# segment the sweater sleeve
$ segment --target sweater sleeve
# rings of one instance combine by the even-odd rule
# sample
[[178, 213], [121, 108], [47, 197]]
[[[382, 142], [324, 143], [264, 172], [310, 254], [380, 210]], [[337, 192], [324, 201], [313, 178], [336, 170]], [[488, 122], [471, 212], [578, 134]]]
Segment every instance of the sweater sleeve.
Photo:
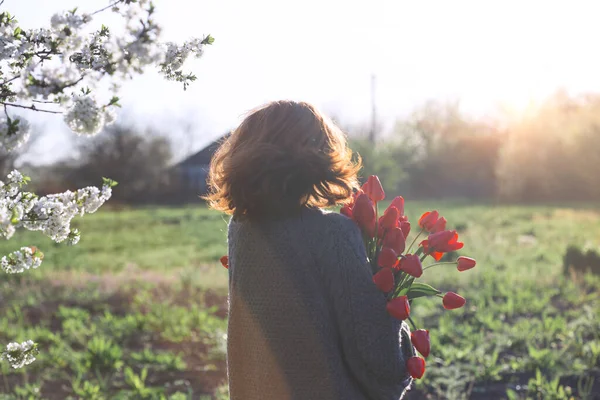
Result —
[[322, 241], [320, 260], [325, 280], [329, 286], [333, 310], [341, 339], [342, 348], [346, 364], [360, 387], [373, 400], [385, 399], [396, 400], [403, 397], [406, 390], [412, 381], [406, 370], [405, 364], [407, 356], [403, 355], [400, 329], [408, 329], [407, 325], [394, 319], [387, 313], [385, 296], [379, 291], [372, 281], [372, 273], [367, 258], [360, 231], [354, 222], [338, 214], [329, 216], [334, 220], [326, 238]]

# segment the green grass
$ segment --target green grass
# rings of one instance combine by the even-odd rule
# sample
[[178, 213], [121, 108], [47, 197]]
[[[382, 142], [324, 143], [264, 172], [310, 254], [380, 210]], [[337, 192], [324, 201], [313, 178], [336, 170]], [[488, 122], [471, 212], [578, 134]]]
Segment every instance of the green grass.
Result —
[[128, 268], [134, 267], [144, 270], [155, 270], [166, 271], [177, 268], [202, 266], [215, 261], [222, 255], [226, 248], [226, 235], [228, 219], [224, 216], [201, 207], [195, 208], [148, 208], [124, 211], [100, 212], [73, 221], [72, 227], [82, 230], [82, 238], [77, 247], [54, 243], [37, 232], [20, 231], [9, 241], [0, 243], [0, 252], [4, 254], [23, 245], [36, 245], [45, 253], [44, 270], [48, 271], [65, 270], [98, 273], [118, 272]]
[[[42, 349], [39, 360], [23, 371], [13, 371], [3, 365], [0, 391], [10, 398], [40, 398], [40, 394], [29, 394], [41, 386], [42, 398], [183, 398], [227, 398], [224, 388], [224, 338], [227, 273], [217, 261], [226, 251], [227, 217], [201, 207], [181, 208], [152, 208], [98, 213], [75, 222], [83, 235], [78, 246], [55, 245], [33, 232], [19, 232], [13, 240], [1, 243], [4, 254], [22, 245], [37, 245], [47, 255], [39, 270], [0, 282], [0, 341], [38, 339]], [[477, 268], [461, 273], [451, 266], [439, 266], [426, 271], [422, 280], [444, 290], [453, 290], [467, 297], [467, 305], [461, 310], [445, 311], [437, 299], [415, 300], [412, 314], [417, 325], [431, 331], [432, 347], [425, 376], [408, 398], [491, 399], [558, 399], [583, 398], [587, 392], [600, 392], [600, 278], [588, 274], [572, 276], [563, 272], [563, 257], [569, 245], [600, 251], [600, 212], [592, 208], [469, 205], [463, 202], [407, 202], [407, 211], [416, 232], [417, 218], [424, 211], [437, 208], [448, 220], [448, 228], [457, 228], [466, 247], [457, 254], [477, 258]]]

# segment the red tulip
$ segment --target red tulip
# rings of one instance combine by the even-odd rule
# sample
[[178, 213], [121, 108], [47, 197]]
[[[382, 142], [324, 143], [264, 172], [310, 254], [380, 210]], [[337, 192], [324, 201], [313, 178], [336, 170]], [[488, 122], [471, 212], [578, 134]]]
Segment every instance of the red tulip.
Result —
[[461, 256], [457, 258], [457, 267], [458, 271], [465, 271], [474, 268], [476, 265], [476, 260], [472, 258]]
[[443, 231], [446, 229], [446, 225], [447, 221], [444, 217], [440, 217], [436, 222], [433, 227], [432, 226], [431, 232], [435, 233]]
[[392, 201], [390, 205], [390, 207], [396, 207], [402, 217], [404, 214], [404, 200], [402, 196], [396, 196]]
[[352, 208], [354, 204], [359, 195], [363, 194], [365, 193], [361, 190], [363, 189], [358, 189], [353, 195], [353, 196], [351, 204], [349, 204]]
[[386, 229], [390, 229], [396, 227], [398, 224], [398, 220], [400, 216], [399, 210], [395, 207], [391, 206], [386, 209], [383, 216], [379, 220], [379, 224], [381, 228]]
[[436, 261], [440, 261], [443, 256], [443, 252], [437, 252], [430, 248], [428, 240], [426, 239], [421, 242], [420, 245], [423, 246], [423, 253], [432, 256]]
[[400, 228], [402, 231], [405, 238], [407, 239], [411, 229], [411, 225], [410, 222], [407, 221], [409, 220], [403, 221], [401, 219], [400, 224]]
[[378, 265], [381, 267], [391, 267], [395, 266], [398, 261], [398, 257], [396, 252], [391, 248], [387, 247], [383, 247], [380, 252], [378, 258]]
[[411, 341], [414, 346], [424, 357], [428, 357], [430, 350], [430, 341], [429, 330], [420, 329], [415, 331], [411, 332]]
[[448, 292], [444, 295], [443, 300], [443, 305], [445, 309], [450, 310], [459, 308], [463, 307], [466, 303], [466, 299], [461, 296], [453, 292]]
[[365, 193], [360, 189], [359, 189], [353, 193], [351, 201], [343, 207], [348, 207], [350, 210], [351, 211], [354, 206], [355, 203], [357, 198], [359, 195]]
[[352, 209], [353, 218], [357, 223], [361, 229], [371, 237], [374, 237], [375, 223], [376, 218], [374, 206], [372, 202], [366, 194], [360, 194], [356, 199], [355, 203]]
[[384, 292], [390, 292], [394, 287], [394, 276], [393, 272], [391, 268], [383, 268], [373, 276], [373, 281], [380, 290]]
[[410, 305], [407, 296], [400, 296], [391, 300], [387, 303], [386, 308], [389, 314], [393, 317], [399, 320], [404, 320], [409, 317], [410, 313]]
[[438, 211], [434, 210], [434, 211], [424, 213], [419, 220], [419, 226], [426, 231], [431, 232], [431, 231], [433, 227], [436, 223], [439, 217], [439, 215]]
[[424, 375], [425, 369], [425, 364], [426, 366], [425, 360], [417, 356], [413, 356], [407, 360], [406, 365], [408, 371], [411, 376], [415, 379], [420, 379]]
[[374, 175], [370, 175], [366, 183], [362, 186], [362, 190], [366, 193], [373, 202], [377, 202], [385, 199], [385, 194], [380, 181], [378, 177]]
[[340, 210], [340, 213], [343, 215], [347, 216], [348, 218], [352, 218], [352, 209], [350, 206], [346, 205], [347, 206], [343, 206]]
[[404, 236], [400, 228], [393, 228], [388, 231], [385, 235], [383, 242], [383, 247], [388, 247], [394, 250], [397, 255], [402, 253], [405, 249], [406, 244]]
[[228, 266], [229, 260], [228, 262], [228, 257], [229, 256], [225, 255], [220, 258], [220, 261], [223, 266], [224, 267], [228, 269], [229, 265]]
[[399, 261], [399, 269], [414, 277], [418, 278], [422, 276], [423, 272], [422, 264], [418, 255], [408, 255]]
[[464, 245], [464, 243], [458, 241], [458, 234], [455, 230], [451, 231], [448, 230], [434, 233], [433, 233], [428, 236], [428, 244], [430, 248], [434, 251], [439, 252], [444, 252], [444, 253], [461, 249]]

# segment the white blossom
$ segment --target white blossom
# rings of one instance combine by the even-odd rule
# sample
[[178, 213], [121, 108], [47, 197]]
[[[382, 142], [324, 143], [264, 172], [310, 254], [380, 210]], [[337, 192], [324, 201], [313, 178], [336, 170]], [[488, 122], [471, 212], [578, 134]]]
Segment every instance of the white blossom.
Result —
[[12, 219], [12, 215], [8, 207], [4, 206], [0, 206], [0, 235], [6, 239], [10, 239], [14, 234], [16, 230], [14, 226], [11, 221]]
[[166, 44], [165, 58], [162, 67], [161, 71], [166, 74], [168, 79], [172, 79], [169, 72], [180, 70], [184, 63], [192, 53], [197, 59], [203, 54], [204, 48], [203, 39], [196, 38], [186, 42], [181, 47], [175, 43], [170, 42]]
[[77, 229], [73, 229], [69, 234], [67, 238], [67, 244], [72, 246], [77, 244], [80, 240], [81, 236], [79, 230]]
[[66, 27], [70, 30], [78, 30], [93, 19], [90, 14], [83, 14], [79, 15], [73, 12], [66, 12], [61, 14], [54, 14], [51, 18], [51, 25], [54, 30], [59, 31], [64, 31]]
[[105, 114], [103, 107], [99, 106], [94, 98], [90, 96], [82, 96], [78, 95], [73, 100], [73, 104], [64, 116], [64, 120], [71, 130], [78, 134], [87, 135], [95, 135], [103, 128], [105, 120]]
[[7, 256], [3, 256], [0, 262], [0, 268], [7, 273], [21, 273], [26, 270], [38, 268], [42, 263], [43, 255], [36, 247], [23, 247], [22, 248], [11, 253]]
[[47, 100], [52, 95], [61, 93], [65, 88], [74, 86], [81, 77], [78, 71], [72, 64], [61, 64], [52, 66], [44, 65], [37, 67], [32, 66], [23, 72], [25, 75], [24, 80], [26, 83], [24, 87], [24, 91], [20, 93], [20, 98], [31, 98]]
[[40, 198], [31, 193], [21, 191], [22, 187], [27, 183], [28, 179], [19, 172], [15, 170], [8, 175], [6, 183], [0, 180], [0, 234], [8, 239], [14, 234], [15, 228], [22, 227], [29, 230], [41, 232], [56, 242], [67, 240], [69, 244], [76, 244], [79, 240], [79, 231], [70, 229], [71, 221], [74, 217], [97, 211], [112, 195], [112, 190], [109, 184], [104, 184], [101, 189], [92, 186], [80, 189], [75, 192], [70, 191], [44, 196]]
[[17, 27], [17, 24], [14, 19], [9, 21], [4, 21], [4, 23], [0, 24], [0, 60], [7, 60], [13, 58], [17, 54], [18, 54], [23, 42], [23, 40], [14, 36], [14, 32]]
[[13, 368], [17, 369], [30, 364], [35, 360], [35, 356], [39, 353], [36, 345], [32, 340], [28, 340], [21, 343], [13, 342], [8, 344], [5, 351], [0, 354], [0, 359], [4, 359], [8, 361]]
[[13, 123], [18, 120], [18, 123], [11, 128], [8, 118], [0, 117], [0, 147], [2, 147], [9, 152], [19, 148], [25, 143], [26, 143], [30, 136], [30, 126], [27, 120], [20, 117], [16, 117], [11, 120]]
[[104, 125], [107, 126], [115, 122], [117, 116], [113, 108], [111, 107], [106, 107], [104, 111]]
[[38, 28], [30, 31], [30, 41], [35, 43], [39, 45], [41, 44], [46, 45], [50, 45], [52, 41], [53, 33], [52, 31], [46, 28]]
[[[100, 131], [105, 125], [114, 121], [114, 112], [107, 107], [108, 103], [99, 98], [94, 98], [91, 92], [100, 81], [110, 84], [143, 72], [150, 65], [158, 66], [166, 78], [184, 83], [184, 88], [196, 78], [191, 74], [184, 74], [181, 70], [185, 61], [192, 55], [201, 57], [204, 46], [212, 40], [194, 38], [181, 45], [169, 42], [164, 46], [160, 43], [161, 27], [155, 22], [153, 5], [147, 0], [128, 1], [122, 0], [113, 5], [112, 9], [122, 17], [124, 28], [119, 35], [111, 35], [112, 29], [103, 25], [92, 27], [92, 15], [79, 13], [75, 10], [52, 15], [49, 26], [29, 30], [20, 28], [15, 19], [5, 12], [0, 20], [0, 66], [4, 80], [0, 82], [0, 102], [20, 102], [20, 106], [34, 110], [42, 109], [63, 113], [65, 122], [77, 134], [92, 135]], [[14, 149], [26, 140], [28, 129], [19, 130], [19, 135], [2, 136], [2, 128], [6, 129], [7, 125], [0, 120], [0, 143], [6, 142], [5, 148]], [[40, 101], [53, 103], [49, 105], [36, 103]]]
[[47, 236], [56, 242], [61, 242], [67, 239], [70, 244], [74, 244], [78, 242], [79, 232], [75, 230], [72, 232], [70, 228], [70, 222], [76, 216], [82, 216], [86, 213], [93, 213], [111, 197], [112, 193], [112, 189], [105, 184], [101, 190], [95, 187], [89, 187], [80, 189], [76, 192], [68, 191], [62, 193], [45, 196], [36, 201], [28, 214], [30, 220], [24, 221], [23, 225], [26, 229], [34, 231], [41, 231]]
[[79, 51], [72, 54], [70, 59], [79, 70], [92, 70], [101, 71], [109, 67], [113, 56], [114, 51], [110, 49], [111, 45], [110, 38], [108, 32], [99, 31], [92, 34]]
[[[15, 18], [6, 12], [0, 13], [0, 102], [4, 104], [4, 116], [0, 117], [0, 147], [9, 151], [14, 150], [26, 142], [30, 134], [30, 126], [24, 118], [10, 115], [11, 107], [19, 107], [33, 111], [62, 113], [66, 124], [77, 134], [93, 135], [115, 119], [114, 106], [118, 106], [119, 81], [142, 73], [149, 65], [157, 66], [167, 79], [183, 82], [185, 88], [195, 77], [180, 70], [191, 55], [202, 56], [204, 44], [211, 44], [212, 38], [193, 39], [179, 46], [171, 42], [164, 47], [159, 43], [161, 28], [154, 21], [154, 8], [149, 0], [118, 0], [110, 8], [122, 17], [124, 29], [115, 37], [105, 25], [91, 27], [92, 15], [79, 13], [75, 10], [52, 15], [48, 26], [31, 29], [20, 27]], [[107, 179], [101, 189], [91, 187], [40, 197], [22, 190], [28, 179], [17, 171], [12, 171], [4, 182], [0, 180], [0, 236], [9, 240], [18, 228], [41, 232], [56, 242], [66, 241], [70, 245], [78, 244], [81, 232], [70, 227], [73, 217], [94, 212], [111, 197], [113, 182]], [[23, 247], [0, 259], [0, 266], [5, 273], [16, 273], [39, 267], [44, 255], [34, 247]], [[21, 343], [11, 342], [4, 352], [0, 351], [0, 359], [5, 359], [15, 368], [20, 368], [33, 362], [38, 351], [36, 344], [29, 340]], [[101, 81], [112, 86], [113, 92], [110, 101], [95, 97], [96, 84]]]

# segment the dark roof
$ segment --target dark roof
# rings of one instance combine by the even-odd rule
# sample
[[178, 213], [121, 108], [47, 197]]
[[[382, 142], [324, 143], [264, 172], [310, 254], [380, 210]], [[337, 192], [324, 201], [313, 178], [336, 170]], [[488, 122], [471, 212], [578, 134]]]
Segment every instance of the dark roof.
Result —
[[185, 167], [200, 165], [206, 165], [210, 164], [212, 157], [221, 144], [230, 134], [230, 131], [218, 139], [214, 141], [204, 148], [198, 152], [190, 156], [176, 165], [180, 167], [182, 166]]

